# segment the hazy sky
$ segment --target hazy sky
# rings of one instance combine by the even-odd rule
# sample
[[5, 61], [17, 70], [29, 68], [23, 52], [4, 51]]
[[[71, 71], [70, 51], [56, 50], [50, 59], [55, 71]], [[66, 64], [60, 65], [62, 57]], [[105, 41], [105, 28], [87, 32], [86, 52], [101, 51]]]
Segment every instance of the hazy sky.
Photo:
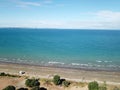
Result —
[[92, 29], [90, 28], [99, 29], [120, 29], [120, 0], [0, 0], [0, 27], [24, 27], [43, 28], [77, 28]]

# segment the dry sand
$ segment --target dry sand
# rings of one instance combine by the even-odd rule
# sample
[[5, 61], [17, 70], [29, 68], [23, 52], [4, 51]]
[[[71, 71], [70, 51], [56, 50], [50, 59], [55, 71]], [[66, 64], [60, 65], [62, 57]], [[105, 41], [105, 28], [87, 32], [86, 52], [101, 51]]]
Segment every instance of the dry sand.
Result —
[[[75, 69], [61, 68], [49, 67], [45, 67], [30, 65], [15, 64], [11, 63], [0, 63], [0, 72], [10, 73], [11, 74], [15, 74], [19, 75], [19, 71], [25, 71], [25, 75], [27, 76], [39, 78], [46, 78], [50, 79], [53, 78], [54, 74], [55, 76], [56, 74], [61, 76], [61, 78], [64, 78], [68, 80], [80, 82], [86, 82], [95, 81], [93, 80], [100, 82], [98, 83], [103, 83], [105, 80], [107, 84], [116, 85], [120, 85], [120, 72], [118, 71], [101, 71], [89, 70], [91, 71], [87, 70], [81, 70]], [[65, 89], [64, 87], [64, 89], [60, 87], [56, 87], [55, 90], [87, 90], [87, 86], [83, 87], [79, 87], [73, 86], [72, 87], [68, 89], [69, 88]], [[13, 84], [18, 84], [18, 86], [19, 86], [21, 82], [23, 82], [25, 81], [21, 78], [16, 79], [16, 81], [13, 79], [8, 78], [11, 80], [12, 80], [16, 83], [13, 83]], [[8, 82], [3, 82], [5, 83], [10, 84], [12, 84], [12, 83], [10, 83], [8, 79]], [[6, 80], [2, 80], [2, 78], [0, 78], [0, 83], [1, 81], [1, 80], [4, 81]], [[19, 79], [21, 81], [19, 84]], [[21, 84], [22, 86], [23, 84], [23, 83]], [[4, 84], [1, 85], [4, 86]], [[52, 89], [47, 89], [50, 90]], [[3, 79], [5, 79], [4, 77]], [[52, 88], [53, 90], [53, 87]], [[57, 88], [59, 89], [56, 89]]]
[[1, 82], [0, 86], [0, 90], [1, 90], [7, 86], [9, 85], [13, 85], [17, 87], [15, 88], [25, 87], [24, 83], [25, 81], [26, 80], [22, 77], [23, 78], [19, 78], [15, 77], [17, 78], [13, 77], [0, 77], [0, 82]]

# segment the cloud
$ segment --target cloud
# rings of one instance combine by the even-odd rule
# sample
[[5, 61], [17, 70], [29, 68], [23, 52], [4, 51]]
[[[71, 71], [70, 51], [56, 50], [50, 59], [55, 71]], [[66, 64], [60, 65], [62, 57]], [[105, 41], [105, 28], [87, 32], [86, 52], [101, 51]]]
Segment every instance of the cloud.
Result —
[[48, 4], [52, 4], [52, 0], [48, 0], [38, 1], [30, 1], [16, 0], [9, 0], [11, 4], [11, 1], [13, 3], [18, 7], [24, 7], [37, 6], [43, 6]]
[[62, 22], [62, 23], [61, 27], [64, 28], [75, 28], [80, 29], [78, 28], [89, 29], [120, 29], [120, 12], [115, 12], [107, 10], [102, 10], [100, 11], [94, 12], [90, 12], [82, 13], [86, 16], [88, 16], [87, 20], [83, 19], [84, 20], [72, 21], [68, 21]]
[[12, 0], [16, 5], [18, 7], [23, 7], [36, 6], [41, 6], [41, 3], [39, 2], [32, 2], [28, 1], [30, 2], [26, 1], [16, 0]]
[[113, 22], [105, 22], [91, 21], [37, 21], [37, 20], [35, 21], [31, 20], [33, 21], [28, 21], [24, 22], [22, 21], [18, 23], [17, 24], [15, 20], [15, 22], [13, 21], [14, 22], [10, 21], [12, 22], [7, 22], [3, 23], [3, 21], [0, 25], [0, 27], [21, 27], [36, 28], [58, 28], [73, 29], [120, 29], [120, 27], [119, 23], [115, 22], [117, 23]]
[[71, 28], [81, 28], [96, 29], [120, 29], [120, 12], [115, 12], [107, 10], [100, 10], [102, 11], [92, 12], [88, 12], [82, 13], [82, 15], [87, 16], [87, 20], [83, 19], [85, 20], [72, 21], [66, 22], [64, 25], [64, 27]]
[[[22, 21], [14, 21], [13, 23], [13, 21], [1, 23], [0, 26], [1, 27], [5, 25], [13, 27], [15, 26], [16, 27], [26, 27], [41, 28], [68, 28], [75, 29], [73, 28], [78, 29], [119, 29], [120, 31], [120, 12], [115, 12], [106, 10], [103, 10], [101, 11], [86, 13], [83, 14], [87, 14], [85, 15], [89, 17], [87, 19], [89, 20], [82, 19], [84, 20], [80, 20], [78, 17], [78, 20], [73, 20], [75, 19], [71, 20], [41, 20], [43, 21], [39, 20], [34, 20], [34, 22], [31, 18], [31, 21], [29, 18], [29, 21], [24, 22], [24, 20]], [[92, 16], [92, 20], [91, 18]]]
[[104, 11], [100, 11], [96, 13], [96, 16], [104, 20], [109, 21], [120, 21], [120, 12], [106, 11], [108, 10]]
[[32, 2], [18, 2], [22, 5], [29, 6], [40, 6], [41, 4], [40, 3]]
[[20, 8], [24, 8], [29, 7], [27, 8], [31, 7], [29, 8], [38, 7], [48, 7], [48, 8], [52, 7], [56, 8], [57, 7], [62, 7], [65, 5], [61, 3], [56, 3], [52, 1], [54, 0], [3, 0], [3, 2], [0, 2], [0, 7], [4, 8], [5, 7], [9, 8], [10, 7], [15, 7], [13, 8], [19, 7]]
[[103, 28], [109, 28], [118, 29], [119, 28], [120, 30], [120, 12], [115, 12], [107, 10], [102, 10], [104, 11], [99, 11], [95, 14], [96, 16], [95, 17], [99, 20], [97, 21], [96, 19], [97, 23], [100, 23]]
[[45, 7], [43, 6], [48, 7], [57, 7], [55, 6], [61, 7], [65, 5], [61, 3], [54, 3], [53, 0], [43, 0], [35, 1], [31, 1], [27, 0], [29, 1], [17, 0], [9, 0], [10, 3], [15, 3], [13, 4], [17, 7], [24, 7], [22, 8], [27, 7], [32, 7], [30, 6], [39, 7], [41, 6]]
[[[26, 20], [26, 22], [23, 21], [25, 20], [21, 20], [19, 21], [8, 21], [10, 22], [6, 21], [0, 22], [0, 27], [22, 27], [35, 28], [60, 28], [61, 26], [62, 24], [63, 26], [63, 22], [52, 21], [44, 20], [45, 21], [39, 20]], [[16, 22], [17, 22], [17, 23], [16, 24]]]

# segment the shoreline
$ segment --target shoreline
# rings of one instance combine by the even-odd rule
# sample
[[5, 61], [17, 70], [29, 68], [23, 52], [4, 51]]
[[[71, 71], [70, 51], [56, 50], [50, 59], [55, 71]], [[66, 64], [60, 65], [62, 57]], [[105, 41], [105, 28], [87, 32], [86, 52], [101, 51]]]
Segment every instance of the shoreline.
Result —
[[8, 62], [0, 61], [0, 64], [14, 64], [21, 65], [34, 66], [42, 67], [55, 68], [67, 69], [78, 70], [91, 71], [95, 71], [102, 72], [100, 71], [111, 72], [120, 72], [120, 70], [115, 69], [117, 70], [111, 69], [103, 69], [99, 68], [101, 69], [95, 68], [91, 68], [87, 67], [89, 68], [85, 67], [84, 68], [80, 67], [82, 68], [70, 67], [63, 67], [65, 66], [61, 67], [63, 66], [51, 65], [43, 65], [33, 64], [29, 63], [31, 64], [25, 63], [20, 63], [14, 62], [16, 63], [12, 62]]
[[25, 71], [25, 76], [34, 77], [45, 78], [49, 79], [53, 78], [54, 74], [55, 76], [56, 74], [61, 76], [61, 77], [71, 81], [79, 82], [83, 82], [98, 81], [99, 83], [103, 83], [104, 81], [108, 84], [115, 85], [120, 85], [120, 71], [114, 71], [92, 70], [77, 69], [69, 68], [52, 67], [47, 66], [33, 65], [26, 64], [14, 63], [4, 62], [0, 62], [0, 72], [10, 73], [11, 74], [15, 74], [19, 75], [19, 71]]

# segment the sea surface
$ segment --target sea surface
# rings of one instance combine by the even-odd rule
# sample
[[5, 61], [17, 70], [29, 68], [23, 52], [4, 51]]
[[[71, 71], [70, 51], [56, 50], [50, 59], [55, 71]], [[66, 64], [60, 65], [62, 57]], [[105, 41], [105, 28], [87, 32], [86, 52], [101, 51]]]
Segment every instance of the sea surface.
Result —
[[19, 28], [0, 28], [0, 62], [17, 63], [38, 65], [45, 66], [61, 67], [68, 68], [86, 69], [105, 70], [115, 70], [120, 71], [120, 30], [88, 30], [62, 29], [39, 29]]

